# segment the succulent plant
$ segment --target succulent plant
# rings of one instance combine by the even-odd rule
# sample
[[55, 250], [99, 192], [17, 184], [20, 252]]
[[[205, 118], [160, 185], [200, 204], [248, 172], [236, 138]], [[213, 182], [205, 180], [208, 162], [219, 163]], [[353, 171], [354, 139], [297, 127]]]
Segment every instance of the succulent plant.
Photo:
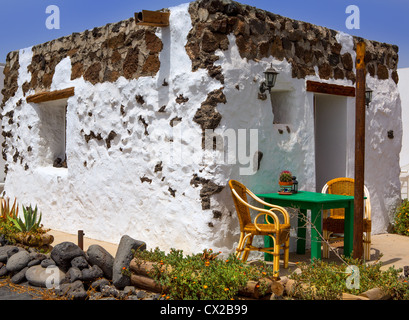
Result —
[[8, 218], [14, 225], [19, 231], [24, 232], [36, 231], [40, 227], [40, 223], [42, 218], [42, 214], [38, 215], [37, 217], [38, 210], [37, 205], [34, 210], [31, 206], [23, 206], [24, 220], [24, 221], [19, 217], [17, 215], [12, 217], [8, 217]]

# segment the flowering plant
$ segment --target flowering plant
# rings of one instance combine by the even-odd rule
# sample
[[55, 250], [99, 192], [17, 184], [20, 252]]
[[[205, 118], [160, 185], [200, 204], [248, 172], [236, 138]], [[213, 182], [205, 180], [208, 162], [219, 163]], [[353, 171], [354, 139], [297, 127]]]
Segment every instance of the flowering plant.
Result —
[[292, 173], [289, 171], [283, 171], [280, 173], [279, 180], [281, 182], [291, 182], [292, 180]]
[[[237, 299], [240, 292], [245, 289], [249, 281], [256, 282], [261, 296], [266, 295], [271, 285], [268, 281], [263, 281], [264, 278], [270, 279], [274, 277], [274, 271], [264, 263], [257, 265], [252, 265], [246, 264], [239, 260], [234, 253], [230, 253], [227, 257], [222, 258], [219, 256], [222, 252], [215, 252], [211, 249], [205, 249], [202, 253], [198, 253], [190, 255], [184, 255], [182, 250], [170, 249], [170, 253], [167, 254], [158, 248], [151, 250], [134, 250], [133, 252], [135, 261], [148, 261], [153, 262], [154, 267], [150, 276], [157, 283], [168, 289], [165, 299], [184, 300], [224, 300]], [[162, 263], [167, 266], [166, 270], [162, 268]]]
[[408, 199], [404, 199], [401, 205], [397, 209], [395, 215], [394, 228], [394, 232], [402, 235], [409, 236], [409, 203]]

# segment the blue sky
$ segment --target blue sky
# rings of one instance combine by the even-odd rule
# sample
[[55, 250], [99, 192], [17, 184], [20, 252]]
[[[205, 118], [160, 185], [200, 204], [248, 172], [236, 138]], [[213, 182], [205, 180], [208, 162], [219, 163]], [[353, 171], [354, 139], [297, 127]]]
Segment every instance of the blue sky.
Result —
[[[130, 18], [136, 12], [143, 10], [156, 10], [181, 4], [190, 1], [184, 0], [153, 0], [149, 1], [131, 0], [0, 0], [0, 62], [4, 63], [8, 52], [28, 47], [77, 32]], [[409, 0], [298, 0], [243, 0], [239, 2], [260, 8], [277, 14], [295, 19], [312, 23], [372, 40], [399, 45], [399, 68], [409, 68]], [[46, 26], [46, 19], [51, 15], [46, 13], [46, 8], [50, 5], [56, 5], [60, 10], [60, 29], [49, 30]], [[355, 5], [359, 8], [360, 18], [360, 29], [347, 29], [345, 22], [350, 14], [345, 12], [348, 5]]]

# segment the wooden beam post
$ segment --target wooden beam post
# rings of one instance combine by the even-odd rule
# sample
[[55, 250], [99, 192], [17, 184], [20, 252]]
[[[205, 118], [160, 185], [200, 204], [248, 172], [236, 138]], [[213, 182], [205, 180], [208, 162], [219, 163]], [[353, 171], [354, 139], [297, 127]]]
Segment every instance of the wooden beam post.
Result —
[[356, 114], [355, 137], [355, 167], [354, 206], [354, 224], [353, 247], [353, 258], [362, 258], [363, 254], [363, 221], [364, 199], [364, 181], [365, 159], [365, 76], [365, 64], [364, 60], [365, 54], [365, 43], [360, 41], [357, 45], [356, 54]]

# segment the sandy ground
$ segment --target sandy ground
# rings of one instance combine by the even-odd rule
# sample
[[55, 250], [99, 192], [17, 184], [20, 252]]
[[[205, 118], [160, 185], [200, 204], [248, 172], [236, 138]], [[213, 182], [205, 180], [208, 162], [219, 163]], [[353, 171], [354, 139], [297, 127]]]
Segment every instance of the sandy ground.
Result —
[[[93, 239], [87, 238], [85, 233], [84, 235], [83, 240], [83, 250], [86, 251], [90, 245], [95, 244], [99, 244], [113, 256], [115, 257], [117, 251], [118, 245], [118, 244], [111, 243]], [[55, 230], [50, 230], [48, 233], [54, 236], [54, 242], [52, 243], [52, 247], [60, 243], [67, 241], [72, 242], [76, 244], [78, 244], [78, 234], [75, 234], [75, 235]]]

